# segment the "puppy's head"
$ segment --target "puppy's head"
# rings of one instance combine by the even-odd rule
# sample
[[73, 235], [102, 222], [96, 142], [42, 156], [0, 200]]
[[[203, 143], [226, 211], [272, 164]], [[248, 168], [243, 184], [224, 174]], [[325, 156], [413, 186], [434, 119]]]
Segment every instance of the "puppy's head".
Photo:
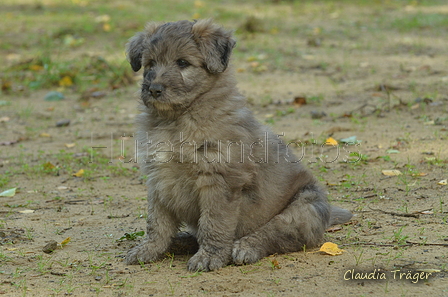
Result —
[[212, 89], [215, 81], [227, 68], [231, 52], [235, 44], [230, 32], [225, 30], [208, 20], [201, 20], [196, 22], [183, 21], [162, 24], [148, 23], [144, 31], [136, 34], [127, 45], [127, 55], [133, 70], [137, 71], [143, 67], [142, 99], [144, 104], [148, 106], [153, 106], [158, 109], [167, 110], [189, 106], [193, 100]]

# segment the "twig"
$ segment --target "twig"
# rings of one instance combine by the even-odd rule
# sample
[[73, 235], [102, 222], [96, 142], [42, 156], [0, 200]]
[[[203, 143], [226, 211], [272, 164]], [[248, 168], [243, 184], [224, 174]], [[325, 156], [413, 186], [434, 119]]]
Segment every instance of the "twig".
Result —
[[448, 247], [448, 244], [442, 243], [420, 243], [408, 241], [405, 242], [413, 245], [433, 246], [443, 246]]
[[108, 215], [107, 217], [108, 219], [121, 218], [125, 218], [130, 216], [130, 214], [125, 215], [125, 214], [117, 216], [112, 215]]
[[372, 208], [369, 206], [369, 207], [371, 210], [383, 212], [383, 213], [392, 215], [397, 216], [408, 217], [419, 218], [419, 214], [414, 214], [400, 213], [385, 211], [380, 209], [376, 209]]
[[394, 247], [398, 246], [402, 247], [407, 246], [412, 246], [411, 242], [403, 245], [395, 244], [380, 243], [370, 242], [355, 242], [353, 243], [341, 244], [340, 246], [360, 245], [371, 246], [388, 247]]

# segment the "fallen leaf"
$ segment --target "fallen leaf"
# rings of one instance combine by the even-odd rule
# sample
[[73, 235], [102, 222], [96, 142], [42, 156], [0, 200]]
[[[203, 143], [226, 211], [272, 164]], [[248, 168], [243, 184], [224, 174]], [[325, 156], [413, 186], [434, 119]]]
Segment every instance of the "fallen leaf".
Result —
[[18, 188], [13, 188], [6, 190], [0, 193], [0, 197], [13, 197], [16, 193], [16, 189]]
[[438, 269], [431, 269], [419, 268], [415, 270], [417, 271], [429, 273], [437, 273], [442, 271]]
[[111, 30], [111, 25], [108, 23], [104, 23], [103, 26], [103, 31], [108, 32], [112, 31]]
[[419, 173], [415, 173], [411, 175], [415, 177], [421, 177], [426, 176], [429, 174], [427, 173], [421, 172]]
[[74, 143], [67, 143], [64, 145], [68, 148], [72, 148], [76, 146], [76, 144]]
[[329, 233], [336, 232], [342, 230], [342, 227], [338, 226], [334, 226], [329, 228], [325, 231], [327, 232], [331, 232]]
[[43, 137], [51, 137], [51, 135], [47, 133], [42, 133], [38, 136]]
[[437, 183], [440, 185], [447, 185], [448, 184], [448, 180], [446, 179], [442, 180]]
[[31, 65], [29, 68], [30, 70], [38, 72], [36, 71], [40, 71], [44, 69], [44, 67], [40, 65]]
[[425, 214], [429, 215], [430, 214], [434, 214], [434, 212], [433, 211], [429, 211], [428, 210], [419, 212], [421, 214]]
[[334, 138], [330, 137], [326, 139], [326, 143], [324, 144], [334, 146], [338, 145], [338, 143]]
[[340, 142], [345, 143], [358, 143], [361, 141], [358, 141], [356, 136], [352, 136], [350, 137], [345, 138], [341, 139], [340, 138]]
[[398, 150], [392, 149], [388, 149], [386, 152], [386, 153], [391, 154], [397, 154], [401, 152]]
[[84, 173], [84, 170], [82, 169], [80, 169], [77, 173], [73, 174], [73, 176], [78, 177], [82, 177]]
[[6, 122], [10, 121], [10, 118], [5, 116], [6, 117], [1, 117], [0, 119], [0, 123]]
[[64, 76], [59, 82], [59, 86], [64, 87], [69, 87], [73, 85], [73, 81], [71, 77], [69, 76]]
[[278, 264], [280, 263], [275, 259], [271, 261], [272, 265], [274, 269], [279, 269], [282, 267]]
[[56, 166], [51, 163], [52, 162], [48, 162], [44, 164], [43, 165], [44, 170], [50, 170], [55, 168]]
[[397, 176], [403, 174], [398, 170], [382, 170], [382, 174], [388, 176]]
[[325, 242], [321, 247], [319, 251], [333, 256], [337, 255], [341, 255], [344, 251], [338, 247], [338, 245], [331, 242]]
[[36, 211], [34, 210], [27, 209], [25, 210], [18, 211], [19, 213], [26, 214], [33, 213]]
[[63, 240], [60, 244], [62, 247], [69, 243], [71, 241], [71, 237], [67, 237], [67, 238]]
[[300, 106], [303, 105], [307, 104], [306, 97], [302, 96], [296, 96], [293, 101], [293, 104], [296, 105]]

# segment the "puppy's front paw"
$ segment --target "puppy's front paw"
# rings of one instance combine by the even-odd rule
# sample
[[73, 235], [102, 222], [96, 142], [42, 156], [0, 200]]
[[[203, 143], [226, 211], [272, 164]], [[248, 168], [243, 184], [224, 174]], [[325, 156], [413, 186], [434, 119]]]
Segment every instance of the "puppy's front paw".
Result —
[[148, 263], [157, 260], [158, 257], [159, 259], [160, 254], [155, 253], [156, 248], [151, 245], [151, 244], [147, 242], [144, 242], [139, 245], [131, 249], [127, 254], [125, 260], [126, 258], [126, 263], [129, 265], [134, 265], [144, 263]]
[[249, 242], [249, 240], [242, 238], [234, 243], [232, 254], [233, 262], [238, 265], [249, 264], [255, 263], [263, 257], [261, 251], [255, 248], [258, 245], [254, 245]]
[[222, 255], [209, 253], [201, 249], [193, 256], [192, 256], [188, 262], [187, 267], [189, 271], [211, 271], [216, 270], [227, 265], [229, 261], [229, 257]]

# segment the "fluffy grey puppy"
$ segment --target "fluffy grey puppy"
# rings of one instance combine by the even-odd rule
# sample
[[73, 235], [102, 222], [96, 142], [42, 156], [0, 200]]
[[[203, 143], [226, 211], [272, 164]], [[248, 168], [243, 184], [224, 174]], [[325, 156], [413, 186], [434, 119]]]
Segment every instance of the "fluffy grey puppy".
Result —
[[156, 260], [165, 253], [182, 224], [186, 224], [199, 243], [199, 250], [188, 262], [188, 270], [216, 270], [232, 262], [236, 264], [253, 263], [270, 254], [300, 251], [304, 246], [313, 247], [321, 242], [325, 229], [332, 224], [348, 221], [351, 217], [351, 212], [331, 205], [327, 202], [326, 192], [277, 135], [256, 121], [246, 105], [245, 99], [238, 91], [229, 60], [235, 42], [230, 33], [209, 20], [200, 20], [195, 22], [183, 21], [162, 24], [148, 23], [144, 31], [131, 38], [127, 46], [127, 56], [134, 71], [144, 68], [141, 96], [141, 113], [137, 118], [139, 150], [143, 173], [147, 175], [148, 199], [147, 238], [140, 244], [129, 251], [126, 257], [127, 264], [147, 263]]

